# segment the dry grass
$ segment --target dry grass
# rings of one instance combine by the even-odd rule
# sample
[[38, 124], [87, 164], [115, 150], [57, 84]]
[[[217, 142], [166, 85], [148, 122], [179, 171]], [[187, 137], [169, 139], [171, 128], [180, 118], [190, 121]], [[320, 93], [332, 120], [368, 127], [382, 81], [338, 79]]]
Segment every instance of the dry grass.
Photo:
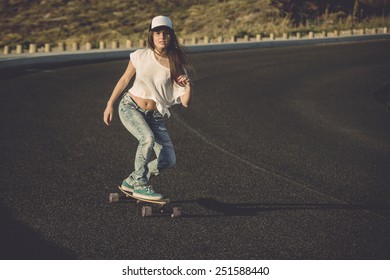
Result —
[[390, 19], [376, 18], [365, 20], [358, 24], [354, 23], [344, 14], [330, 14], [325, 18], [321, 17], [311, 21], [304, 26], [292, 27], [289, 19], [282, 17], [279, 9], [271, 5], [271, 0], [215, 0], [211, 1], [201, 0], [146, 0], [142, 1], [134, 0], [113, 0], [109, 1], [93, 0], [43, 0], [39, 1], [19, 0], [5, 0], [0, 3], [0, 27], [1, 31], [0, 46], [35, 43], [39, 46], [45, 43], [71, 42], [76, 41], [82, 44], [89, 42], [96, 44], [101, 40], [108, 41], [114, 40], [123, 41], [128, 39], [136, 41], [146, 36], [150, 19], [154, 16], [160, 14], [167, 14], [173, 19], [178, 36], [187, 38], [208, 36], [213, 37], [223, 36], [228, 38], [232, 36], [241, 37], [245, 35], [254, 36], [258, 34], [266, 35], [270, 33], [281, 34], [285, 32], [290, 33], [297, 31], [303, 32], [367, 27], [389, 26]]

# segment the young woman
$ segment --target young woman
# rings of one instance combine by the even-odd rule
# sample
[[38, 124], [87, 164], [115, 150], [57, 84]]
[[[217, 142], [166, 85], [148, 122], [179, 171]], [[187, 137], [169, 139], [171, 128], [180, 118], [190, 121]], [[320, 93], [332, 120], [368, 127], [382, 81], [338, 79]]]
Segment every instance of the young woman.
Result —
[[[104, 112], [104, 121], [108, 126], [112, 122], [115, 102], [127, 86], [134, 75], [136, 75], [133, 85], [123, 96], [119, 106], [119, 116], [124, 126], [139, 142], [135, 157], [134, 170], [122, 183], [121, 188], [132, 193], [136, 197], [153, 200], [160, 200], [163, 196], [153, 190], [149, 182], [150, 178], [175, 165], [176, 159], [174, 148], [163, 120], [164, 115], [170, 116], [169, 107], [181, 103], [184, 107], [188, 107], [191, 97], [191, 82], [184, 67], [187, 63], [186, 58], [179, 45], [170, 18], [163, 16], [158, 16], [152, 19], [149, 30], [148, 43], [148, 49], [139, 49], [130, 54], [130, 60], [124, 73], [117, 83], [110, 97]], [[157, 158], [151, 161], [154, 152]]]

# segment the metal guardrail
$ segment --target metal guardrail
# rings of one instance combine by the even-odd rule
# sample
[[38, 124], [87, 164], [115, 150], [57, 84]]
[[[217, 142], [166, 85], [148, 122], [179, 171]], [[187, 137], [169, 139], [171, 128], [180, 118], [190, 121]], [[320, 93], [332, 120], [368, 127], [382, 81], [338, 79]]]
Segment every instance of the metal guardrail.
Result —
[[[243, 38], [237, 38], [233, 37], [227, 40], [221, 37], [212, 40], [207, 37], [201, 39], [193, 38], [188, 41], [181, 40], [183, 44], [189, 53], [219, 51], [256, 48], [269, 47], [281, 47], [297, 45], [307, 45], [333, 43], [364, 41], [371, 40], [390, 39], [389, 29], [387, 27], [379, 29], [352, 30], [344, 31], [315, 33], [311, 32], [302, 36], [299, 32], [292, 35], [285, 33], [280, 37], [276, 37], [272, 33], [269, 37], [263, 38], [259, 35], [253, 38], [247, 36]], [[56, 49], [51, 49], [46, 46], [42, 49], [37, 49], [33, 46], [31, 51], [17, 53], [16, 50], [14, 52], [0, 55], [0, 69], [20, 67], [37, 64], [51, 64], [80, 61], [91, 61], [117, 59], [125, 59], [129, 57], [129, 53], [140, 47], [145, 47], [145, 41], [141, 40], [136, 46], [128, 42], [121, 48], [118, 42], [111, 43], [111, 48], [106, 48], [106, 44], [99, 44], [101, 47], [93, 49], [89, 43], [83, 48], [73, 46], [70, 50], [66, 51], [62, 46], [60, 50]]]

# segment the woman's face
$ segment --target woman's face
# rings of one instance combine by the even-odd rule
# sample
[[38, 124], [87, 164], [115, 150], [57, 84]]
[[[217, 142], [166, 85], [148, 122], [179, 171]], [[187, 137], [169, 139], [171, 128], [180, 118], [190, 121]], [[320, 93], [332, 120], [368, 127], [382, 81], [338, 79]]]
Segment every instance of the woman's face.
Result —
[[171, 36], [169, 30], [165, 29], [159, 29], [154, 31], [153, 32], [153, 40], [155, 47], [158, 51], [162, 51], [168, 47], [170, 43]]

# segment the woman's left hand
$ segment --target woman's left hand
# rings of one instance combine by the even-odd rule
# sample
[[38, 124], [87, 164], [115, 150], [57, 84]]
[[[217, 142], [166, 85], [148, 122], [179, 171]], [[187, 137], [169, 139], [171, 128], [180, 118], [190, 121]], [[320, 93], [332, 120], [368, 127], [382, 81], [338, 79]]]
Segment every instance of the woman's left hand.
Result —
[[177, 81], [179, 85], [180, 86], [184, 87], [189, 86], [191, 85], [191, 81], [188, 76], [184, 75], [182, 75], [178, 77]]

